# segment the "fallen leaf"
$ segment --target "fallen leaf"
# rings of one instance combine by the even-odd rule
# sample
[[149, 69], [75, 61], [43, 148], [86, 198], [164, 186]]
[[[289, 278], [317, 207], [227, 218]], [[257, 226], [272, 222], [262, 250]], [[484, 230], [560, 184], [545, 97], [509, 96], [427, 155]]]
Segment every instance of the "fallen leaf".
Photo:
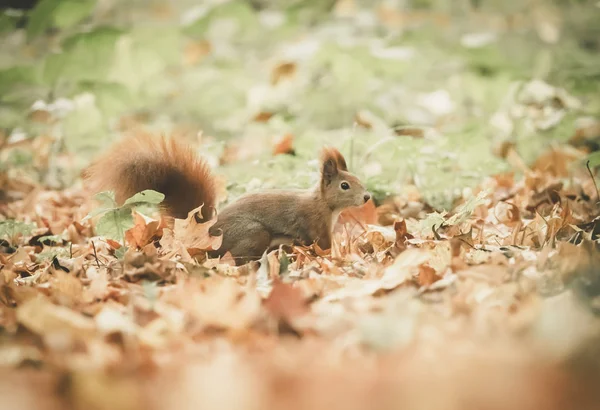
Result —
[[125, 240], [131, 245], [138, 248], [142, 248], [151, 242], [157, 235], [159, 231], [160, 221], [152, 219], [134, 211], [133, 213], [134, 217], [134, 226], [125, 232]]
[[301, 290], [279, 280], [275, 280], [273, 284], [271, 292], [263, 304], [267, 311], [277, 319], [281, 319], [290, 324], [292, 324], [294, 319], [307, 313], [309, 309], [306, 301]]
[[185, 252], [192, 256], [196, 253], [195, 250], [202, 251], [216, 250], [221, 246], [222, 240], [222, 236], [211, 236], [209, 232], [210, 228], [216, 223], [217, 219], [214, 218], [206, 222], [200, 223], [196, 221], [196, 214], [199, 214], [203, 205], [189, 212], [188, 216], [185, 220], [181, 219], [175, 219], [173, 231], [164, 228], [164, 233], [160, 243], [168, 258], [178, 254], [186, 258]]
[[242, 330], [248, 328], [258, 317], [260, 310], [260, 298], [256, 291], [242, 288], [234, 279], [214, 277], [202, 282], [202, 292], [192, 292], [194, 283], [188, 283], [188, 292], [182, 292], [187, 299], [182, 302], [189, 305], [188, 310], [203, 328], [210, 327], [221, 329]]
[[437, 275], [436, 271], [425, 263], [420, 265], [417, 278], [417, 283], [422, 287], [426, 287], [430, 286], [442, 278], [438, 275]]
[[42, 336], [46, 336], [54, 334], [67, 334], [75, 338], [86, 337], [91, 337], [96, 329], [93, 320], [84, 316], [77, 312], [65, 307], [55, 305], [49, 301], [46, 297], [40, 296], [29, 300], [17, 307], [17, 318], [19, 322], [33, 332]]
[[191, 42], [186, 45], [184, 50], [183, 59], [184, 64], [188, 66], [192, 66], [197, 64], [212, 52], [212, 48], [211, 44], [205, 40], [201, 40], [199, 41]]
[[410, 239], [414, 239], [414, 236], [409, 233], [406, 224], [405, 219], [400, 221], [396, 221], [393, 226], [395, 233], [395, 244], [399, 250], [403, 250], [407, 248], [406, 241]]
[[294, 137], [291, 133], [287, 133], [282, 136], [276, 139], [273, 149], [273, 155], [288, 154], [294, 154], [293, 141], [294, 143]]
[[296, 73], [297, 67], [295, 63], [291, 62], [284, 62], [275, 66], [271, 73], [271, 84], [276, 85], [284, 79], [290, 78]]
[[264, 123], [268, 122], [273, 116], [274, 114], [270, 112], [263, 112], [265, 111], [258, 113], [253, 119], [253, 121], [257, 122]]
[[336, 232], [341, 232], [341, 225], [350, 224], [359, 226], [362, 232], [364, 226], [368, 224], [375, 225], [377, 222], [378, 217], [374, 201], [370, 200], [367, 203], [359, 207], [349, 208], [343, 211], [338, 218], [337, 228]]

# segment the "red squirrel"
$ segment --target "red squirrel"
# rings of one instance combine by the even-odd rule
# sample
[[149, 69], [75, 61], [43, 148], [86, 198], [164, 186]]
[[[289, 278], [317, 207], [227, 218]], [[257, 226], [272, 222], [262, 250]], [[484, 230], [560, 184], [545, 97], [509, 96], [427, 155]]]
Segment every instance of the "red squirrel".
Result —
[[[216, 222], [209, 231], [211, 235], [223, 235], [222, 245], [218, 250], [209, 252], [209, 257], [220, 257], [229, 251], [238, 265], [260, 259], [263, 253], [280, 245], [293, 244], [310, 245], [316, 242], [323, 250], [331, 248], [331, 235], [333, 224], [343, 209], [363, 205], [372, 197], [357, 177], [348, 171], [345, 159], [336, 148], [323, 148], [321, 156], [321, 175], [319, 183], [311, 189], [299, 190], [271, 190], [246, 194], [224, 208], [218, 213]], [[150, 188], [165, 195], [161, 210], [168, 216], [185, 219], [190, 211], [202, 205], [201, 218], [206, 221], [213, 217], [216, 205], [216, 184], [214, 176], [205, 160], [196, 156], [192, 148], [172, 138], [155, 138], [142, 134], [127, 138], [115, 144], [84, 172], [84, 177], [95, 191], [114, 190], [116, 202], [121, 203], [136, 193]]]

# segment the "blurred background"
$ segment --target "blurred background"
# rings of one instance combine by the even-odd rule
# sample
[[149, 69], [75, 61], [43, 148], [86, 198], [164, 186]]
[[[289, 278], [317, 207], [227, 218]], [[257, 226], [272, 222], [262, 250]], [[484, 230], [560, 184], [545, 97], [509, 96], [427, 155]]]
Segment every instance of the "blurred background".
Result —
[[[600, 363], [598, 245], [599, 225], [595, 171], [600, 165], [600, 1], [558, 0], [0, 0], [0, 393], [2, 409], [267, 409], [330, 409], [333, 402], [346, 409], [385, 408], [522, 410], [596, 409]], [[363, 247], [348, 247], [341, 262], [317, 256], [292, 269], [287, 258], [268, 258], [259, 272], [223, 270], [212, 276], [202, 266], [158, 258], [153, 244], [158, 223], [136, 218], [135, 228], [143, 227], [146, 253], [97, 238], [101, 224], [81, 221], [91, 207], [90, 195], [81, 190], [80, 171], [111, 143], [129, 133], [169, 133], [193, 143], [226, 182], [228, 201], [247, 191], [272, 187], [305, 187], [318, 178], [317, 152], [324, 143], [339, 147], [380, 206], [368, 208], [372, 222]], [[124, 235], [121, 207], [100, 210]], [[286, 323], [309, 304], [308, 322]], [[475, 186], [495, 188], [491, 196], [468, 195]], [[465, 200], [450, 218], [436, 211], [453, 209], [457, 198]], [[271, 308], [258, 294], [270, 290]], [[580, 167], [573, 174], [566, 170], [576, 159]], [[591, 168], [581, 167], [584, 155]]]
[[378, 199], [414, 185], [434, 208], [448, 208], [461, 190], [480, 182], [482, 177], [507, 169], [506, 149], [513, 146], [525, 161], [533, 161], [542, 149], [556, 142], [569, 142], [582, 133], [592, 140], [599, 134], [596, 119], [600, 109], [600, 2], [580, 0], [305, 0], [15, 0], [2, 2], [0, 21], [0, 113], [1, 169], [53, 188], [69, 187], [78, 180], [80, 170], [110, 142], [127, 132], [170, 132], [203, 144], [202, 150], [227, 178], [232, 197], [249, 189], [274, 186], [305, 186], [316, 177], [314, 160], [318, 147], [326, 142], [341, 147], [353, 166]]

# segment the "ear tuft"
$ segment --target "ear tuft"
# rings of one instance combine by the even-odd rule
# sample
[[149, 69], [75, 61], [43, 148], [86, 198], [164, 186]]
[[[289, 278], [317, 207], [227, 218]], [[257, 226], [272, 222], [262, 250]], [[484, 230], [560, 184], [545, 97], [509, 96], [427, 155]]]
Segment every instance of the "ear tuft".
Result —
[[321, 156], [321, 160], [324, 165], [328, 160], [332, 160], [336, 165], [337, 170], [347, 171], [347, 165], [345, 159], [341, 153], [335, 148], [331, 147], [325, 147], [322, 151]]

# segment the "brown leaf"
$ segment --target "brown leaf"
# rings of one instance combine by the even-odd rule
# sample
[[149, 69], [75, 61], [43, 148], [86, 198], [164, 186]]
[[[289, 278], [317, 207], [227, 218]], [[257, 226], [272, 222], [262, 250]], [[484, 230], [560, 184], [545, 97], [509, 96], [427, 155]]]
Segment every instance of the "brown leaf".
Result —
[[55, 269], [50, 281], [53, 290], [52, 295], [53, 299], [60, 305], [72, 308], [82, 300], [83, 294], [83, 286], [80, 280], [69, 273], [66, 273], [59, 269]]
[[183, 57], [184, 65], [191, 66], [196, 64], [202, 60], [211, 53], [212, 49], [211, 45], [208, 41], [204, 40], [193, 42], [188, 43], [185, 47]]
[[366, 119], [364, 114], [360, 112], [357, 112], [354, 117], [354, 121], [357, 125], [366, 129], [371, 129], [373, 126], [367, 117]]
[[600, 149], [600, 121], [593, 118], [581, 118], [576, 121], [576, 131], [569, 141], [570, 144], [577, 148], [584, 148], [588, 151], [596, 151]]
[[196, 285], [197, 281], [185, 283], [186, 289], [180, 289], [180, 293], [177, 295], [190, 313], [194, 317], [199, 321], [198, 325], [202, 328], [211, 327], [222, 329], [242, 330], [250, 326], [257, 318], [260, 311], [260, 297], [254, 289], [243, 288], [232, 278], [213, 277], [203, 281], [201, 289]]
[[89, 266], [86, 271], [86, 276], [89, 281], [88, 287], [84, 290], [84, 301], [91, 302], [97, 299], [103, 299], [107, 295], [109, 291], [108, 287], [109, 283], [108, 275], [105, 267], [98, 268], [95, 266]]
[[134, 226], [125, 232], [125, 238], [129, 244], [137, 248], [142, 248], [153, 241], [153, 240], [159, 233], [160, 221], [149, 218], [144, 216], [139, 213], [134, 211]]
[[65, 333], [75, 337], [92, 336], [95, 330], [95, 325], [92, 319], [86, 317], [77, 312], [70, 309], [52, 304], [46, 297], [39, 296], [25, 302], [17, 308], [17, 318], [19, 322], [33, 332], [43, 336], [55, 334]]
[[338, 218], [338, 222], [336, 225], [336, 232], [341, 232], [343, 224], [347, 224], [363, 226], [368, 224], [373, 225], [377, 223], [378, 216], [374, 202], [370, 199], [367, 203], [359, 207], [349, 208], [343, 211]]
[[494, 208], [494, 214], [499, 222], [505, 224], [509, 226], [514, 226], [518, 222], [520, 222], [521, 218], [520, 212], [518, 207], [514, 204], [510, 202], [500, 201]]
[[70, 403], [77, 409], [102, 409], [125, 410], [133, 410], [143, 408], [140, 404], [144, 402], [139, 382], [134, 379], [111, 375], [100, 372], [82, 372], [73, 373], [70, 378], [69, 391]]
[[171, 236], [171, 231], [165, 227], [163, 237], [160, 242], [161, 246], [169, 258], [175, 255], [185, 256], [184, 248], [189, 255], [198, 253], [194, 251], [201, 251], [216, 250], [221, 246], [222, 240], [222, 236], [211, 236], [209, 232], [210, 228], [216, 223], [217, 218], [213, 218], [207, 222], [201, 223], [197, 223], [195, 215], [200, 212], [202, 205], [190, 212], [185, 220], [181, 219], [175, 219], [173, 233]]
[[273, 70], [271, 74], [271, 85], [277, 85], [281, 80], [292, 77], [297, 71], [297, 67], [295, 63], [291, 62], [285, 62], [277, 65]]
[[110, 239], [105, 239], [106, 243], [114, 250], [120, 249], [122, 245], [118, 242], [114, 240]]
[[274, 114], [271, 112], [265, 112], [263, 111], [259, 113], [253, 118], [253, 121], [257, 122], [264, 123], [268, 122], [273, 116]]
[[294, 150], [293, 145], [294, 141], [294, 137], [291, 133], [287, 133], [282, 136], [276, 139], [273, 149], [273, 155], [288, 154], [294, 154]]
[[417, 279], [417, 283], [421, 286], [429, 286], [441, 279], [441, 278], [432, 267], [425, 263], [420, 265], [418, 274]]
[[474, 248], [474, 243], [472, 235], [472, 226], [469, 231], [455, 236], [450, 240], [451, 250], [452, 257], [460, 256], [460, 251], [463, 247], [471, 249]]
[[572, 148], [568, 149], [565, 147], [563, 148], [554, 148], [543, 154], [536, 160], [532, 169], [556, 177], [567, 177], [569, 174], [569, 166], [576, 160], [582, 158], [582, 153], [579, 151]]
[[38, 110], [35, 110], [29, 113], [28, 118], [30, 120], [34, 122], [45, 124], [50, 124], [54, 119], [52, 115], [49, 111], [42, 109]]
[[281, 281], [277, 279], [274, 282], [272, 290], [268, 297], [263, 303], [263, 305], [271, 315], [278, 319], [281, 319], [290, 324], [293, 323], [294, 319], [307, 313], [309, 309], [306, 301], [301, 290]]
[[409, 239], [414, 239], [414, 236], [409, 233], [408, 232], [405, 219], [398, 221], [394, 222], [394, 230], [396, 234], [396, 246], [399, 250], [403, 250], [407, 248], [406, 241]]
[[413, 127], [395, 127], [394, 130], [395, 135], [400, 136], [408, 136], [419, 139], [424, 138], [425, 134], [425, 129], [421, 128]]

